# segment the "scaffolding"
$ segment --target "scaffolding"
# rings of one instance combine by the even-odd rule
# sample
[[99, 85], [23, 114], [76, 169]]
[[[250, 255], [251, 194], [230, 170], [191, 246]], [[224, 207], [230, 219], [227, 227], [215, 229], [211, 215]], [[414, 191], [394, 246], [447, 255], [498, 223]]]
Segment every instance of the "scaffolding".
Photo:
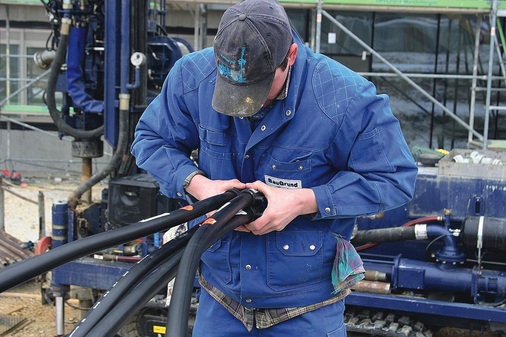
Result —
[[[495, 106], [491, 104], [491, 94], [494, 89], [492, 85], [495, 78], [493, 73], [494, 57], [496, 52], [498, 55], [502, 79], [506, 81], [506, 74], [503, 62], [503, 52], [497, 37], [497, 29], [501, 25], [497, 25], [498, 17], [504, 15], [504, 11], [499, 9], [499, 0], [493, 0], [489, 11], [490, 27], [488, 70], [486, 77], [482, 76], [478, 77], [478, 51], [482, 16], [479, 16], [479, 21], [476, 26], [475, 41], [475, 47], [471, 93], [471, 100], [469, 116], [469, 123], [467, 123], [456, 114], [434, 97], [386, 59], [326, 11], [322, 8], [324, 4], [323, 0], [318, 0], [316, 13], [316, 35], [315, 39], [316, 43], [315, 51], [320, 53], [320, 29], [323, 16], [362, 46], [366, 50], [375, 56], [385, 64], [398, 76], [422, 94], [430, 101], [446, 113], [468, 131], [468, 141], [469, 145], [483, 148], [485, 150], [491, 148], [502, 148], [505, 146], [504, 141], [492, 141], [488, 139], [489, 119], [491, 110], [506, 110], [506, 106]], [[484, 130], [482, 134], [474, 129], [475, 122], [475, 114], [476, 92], [478, 90], [477, 81], [479, 78], [487, 80], [485, 109], [484, 120]], [[487, 3], [483, 1], [474, 1], [472, 5], [470, 0], [468, 4], [469, 8], [458, 6], [456, 1], [442, 1], [447, 4], [455, 7], [432, 6], [431, 10], [445, 10], [451, 12], [460, 11], [458, 12], [477, 11], [475, 13], [481, 13]], [[384, 74], [370, 73], [363, 73], [367, 76], [384, 76]], [[368, 9], [372, 5], [364, 3], [379, 2], [377, 1], [361, 1]], [[421, 5], [417, 10], [425, 12], [428, 8]], [[465, 78], [461, 75], [448, 77], [451, 78]], [[389, 9], [401, 9], [403, 8], [393, 6]], [[352, 3], [356, 1], [334, 1]], [[410, 7], [410, 11], [415, 11], [415, 7]], [[413, 78], [420, 75], [412, 74]], [[423, 5], [426, 2], [420, 1]], [[471, 8], [473, 4], [475, 7]]]

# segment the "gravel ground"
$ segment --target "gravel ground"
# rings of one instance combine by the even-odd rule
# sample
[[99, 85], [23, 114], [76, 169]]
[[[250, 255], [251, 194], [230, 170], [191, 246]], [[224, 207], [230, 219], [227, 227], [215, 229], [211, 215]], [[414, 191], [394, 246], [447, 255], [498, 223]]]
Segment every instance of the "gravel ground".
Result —
[[[32, 281], [0, 294], [0, 317], [7, 317], [9, 321], [2, 324], [2, 320], [0, 320], [0, 336], [4, 337], [46, 337], [57, 336], [56, 329], [56, 311], [53, 303], [44, 300], [41, 295], [41, 283]], [[65, 306], [65, 329], [64, 333], [69, 334], [80, 319], [82, 311], [77, 309], [79, 305], [78, 301], [72, 300], [68, 300]]]

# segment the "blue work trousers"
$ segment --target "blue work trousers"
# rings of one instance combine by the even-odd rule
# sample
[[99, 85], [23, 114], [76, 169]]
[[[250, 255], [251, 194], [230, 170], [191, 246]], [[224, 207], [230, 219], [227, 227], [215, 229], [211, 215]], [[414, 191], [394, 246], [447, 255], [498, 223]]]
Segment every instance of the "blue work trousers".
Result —
[[202, 290], [200, 297], [196, 320], [193, 331], [193, 337], [239, 337], [243, 336], [272, 337], [296, 336], [313, 337], [346, 337], [346, 328], [343, 321], [344, 315], [344, 301], [339, 301], [335, 303], [277, 324], [267, 329], [258, 329], [254, 327], [252, 331], [248, 332], [245, 326], [233, 316], [220, 304], [216, 301], [204, 290]]

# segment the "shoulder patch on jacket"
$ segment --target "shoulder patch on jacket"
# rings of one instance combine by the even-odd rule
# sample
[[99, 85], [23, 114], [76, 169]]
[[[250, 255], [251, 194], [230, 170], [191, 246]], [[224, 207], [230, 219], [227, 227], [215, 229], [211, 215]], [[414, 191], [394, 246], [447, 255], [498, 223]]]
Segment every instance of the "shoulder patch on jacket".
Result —
[[[197, 89], [202, 81], [208, 79], [210, 75], [216, 71], [216, 65], [212, 48], [207, 48], [201, 51], [191, 53], [180, 59], [181, 63], [181, 78], [184, 79], [182, 85], [184, 85], [183, 92], [188, 92]], [[213, 76], [212, 80], [215, 80]]]
[[324, 113], [332, 120], [337, 121], [340, 115], [344, 114], [347, 110], [349, 105], [356, 95], [360, 86], [363, 86], [365, 80], [360, 76], [346, 67], [331, 59], [323, 57], [316, 67], [312, 77], [312, 83], [318, 104]]

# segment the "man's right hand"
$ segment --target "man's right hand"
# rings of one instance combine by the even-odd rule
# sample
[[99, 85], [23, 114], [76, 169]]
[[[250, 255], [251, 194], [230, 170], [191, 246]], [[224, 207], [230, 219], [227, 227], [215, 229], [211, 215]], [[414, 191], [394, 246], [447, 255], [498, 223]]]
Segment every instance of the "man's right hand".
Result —
[[202, 200], [225, 192], [231, 189], [236, 188], [241, 190], [246, 188], [246, 184], [241, 182], [237, 179], [227, 180], [212, 180], [208, 178], [203, 175], [195, 175], [191, 180], [189, 184], [186, 189], [186, 192], [190, 194], [198, 200]]

